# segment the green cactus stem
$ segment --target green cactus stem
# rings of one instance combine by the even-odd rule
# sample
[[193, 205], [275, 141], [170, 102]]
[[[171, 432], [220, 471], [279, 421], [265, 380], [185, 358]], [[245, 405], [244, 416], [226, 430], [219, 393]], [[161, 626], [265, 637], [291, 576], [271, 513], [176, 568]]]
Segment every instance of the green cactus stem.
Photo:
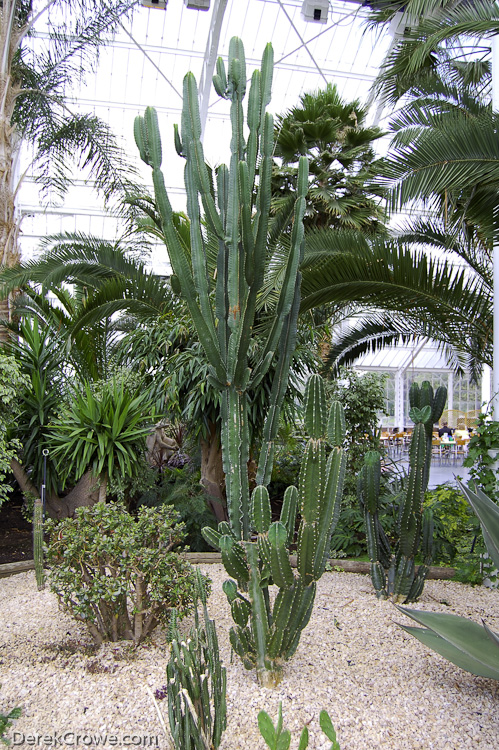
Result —
[[[430, 511], [423, 511], [423, 501], [429, 478], [433, 424], [439, 420], [446, 402], [447, 392], [444, 387], [438, 388], [435, 395], [429, 382], [425, 381], [421, 386], [414, 382], [410, 389], [410, 416], [415, 424], [409, 450], [409, 460], [410, 468], [407, 486], [402, 498], [399, 510], [396, 547], [392, 554], [387, 536], [382, 527], [379, 516], [379, 502], [381, 471], [380, 455], [375, 451], [368, 452], [357, 480], [357, 494], [360, 506], [363, 512], [368, 550], [371, 564], [371, 578], [378, 598], [384, 599], [390, 596], [394, 602], [413, 602], [421, 595], [432, 558], [433, 544], [433, 519]], [[418, 553], [423, 557], [423, 563], [416, 568], [415, 558]]]
[[[223, 732], [226, 727], [226, 671], [220, 660], [218, 640], [214, 621], [209, 618], [207, 609], [206, 594], [201, 573], [197, 570], [195, 610], [195, 623], [186, 642], [182, 640], [174, 616], [170, 628], [172, 639], [171, 655], [167, 668], [167, 688], [169, 721], [171, 733], [176, 750], [213, 750], [219, 747]], [[200, 601], [203, 610], [204, 626], [200, 625], [199, 610]]]
[[[316, 582], [324, 570], [332, 531], [338, 517], [345, 467], [343, 451], [344, 415], [337, 405], [327, 422], [323, 380], [314, 375], [308, 382], [305, 397], [305, 422], [311, 437], [305, 452], [298, 488], [287, 489], [280, 520], [272, 524], [267, 488], [272, 470], [274, 446], [295, 347], [301, 280], [299, 268], [303, 255], [305, 197], [308, 191], [308, 161], [303, 157], [299, 161], [297, 191], [291, 235], [287, 239], [288, 254], [285, 261], [274, 313], [265, 334], [259, 334], [258, 358], [250, 370], [248, 352], [254, 343], [257, 302], [272, 255], [269, 230], [274, 128], [272, 117], [266, 110], [270, 100], [274, 55], [270, 44], [265, 49], [260, 70], [253, 73], [250, 83], [245, 130], [243, 104], [246, 93], [246, 66], [242, 41], [231, 39], [227, 65], [219, 58], [213, 83], [218, 94], [229, 101], [232, 130], [229, 165], [217, 169], [215, 190], [204, 159], [196, 82], [190, 72], [184, 79], [181, 129], [175, 133], [175, 147], [185, 160], [185, 180], [191, 251], [188, 256], [175, 225], [161, 167], [162, 153], [157, 114], [151, 107], [135, 121], [134, 134], [141, 157], [151, 168], [156, 200], [173, 273], [172, 287], [185, 299], [209, 365], [209, 377], [221, 393], [221, 440], [230, 527], [220, 523], [218, 531], [204, 530], [205, 538], [221, 552], [224, 565], [232, 580], [226, 588], [234, 620], [230, 641], [246, 667], [256, 669], [260, 684], [278, 684], [284, 663], [294, 652], [312, 611]], [[274, 374], [256, 476], [256, 487], [250, 499], [247, 465], [249, 457], [248, 394], [266, 375], [272, 363]], [[203, 221], [218, 242], [217, 273], [210, 272]], [[297, 538], [298, 574], [289, 565], [289, 545], [294, 537], [298, 510], [301, 517]], [[279, 590], [272, 610], [269, 585], [277, 585]], [[326, 450], [326, 431], [334, 447]]]

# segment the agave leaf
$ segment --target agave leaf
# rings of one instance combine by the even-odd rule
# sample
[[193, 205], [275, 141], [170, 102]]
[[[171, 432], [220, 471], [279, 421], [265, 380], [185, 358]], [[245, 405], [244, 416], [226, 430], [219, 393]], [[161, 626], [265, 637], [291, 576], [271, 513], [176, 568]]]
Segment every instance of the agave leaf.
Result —
[[407, 632], [460, 668], [479, 676], [499, 680], [499, 648], [494, 648], [498, 640], [498, 635], [481, 626], [474, 622], [460, 616], [444, 613], [426, 612], [397, 607], [402, 612], [420, 624], [423, 628], [399, 625]]
[[480, 521], [485, 543], [489, 554], [497, 568], [499, 568], [499, 507], [481, 490], [477, 488], [476, 493], [459, 482], [460, 489]]

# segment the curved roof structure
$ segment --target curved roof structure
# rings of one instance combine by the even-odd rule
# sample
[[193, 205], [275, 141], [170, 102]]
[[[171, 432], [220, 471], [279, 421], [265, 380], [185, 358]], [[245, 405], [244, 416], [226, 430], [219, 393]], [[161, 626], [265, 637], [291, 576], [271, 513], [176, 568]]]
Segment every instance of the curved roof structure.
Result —
[[[198, 80], [202, 114], [206, 121], [204, 138], [205, 154], [211, 165], [226, 161], [230, 136], [227, 102], [218, 98], [210, 82], [217, 55], [226, 58], [231, 36], [240, 36], [245, 46], [248, 76], [259, 65], [265, 44], [270, 41], [274, 47], [275, 67], [271, 112], [280, 113], [297, 103], [300, 94], [316, 90], [331, 82], [336, 84], [341, 94], [350, 101], [358, 98], [364, 103], [389, 43], [389, 38], [365, 27], [366, 11], [358, 1], [292, 0], [168, 0], [165, 10], [157, 0], [143, 0], [130, 20], [123, 20], [120, 30], [112, 44], [101, 52], [97, 72], [87, 76], [85, 84], [69, 93], [73, 107], [96, 114], [109, 123], [124, 145], [132, 161], [140, 167], [133, 138], [133, 120], [148, 104], [157, 108], [163, 135], [164, 167], [173, 206], [180, 210], [184, 207], [183, 162], [176, 154], [173, 143], [173, 124], [180, 121], [182, 78], [190, 69]], [[116, 222], [106, 214], [99, 199], [89, 188], [82, 175], [62, 206], [41, 205], [37, 183], [28, 174], [20, 198], [20, 208], [23, 214], [21, 242], [24, 258], [34, 254], [40, 237], [58, 232], [78, 230], [109, 237], [116, 233]], [[38, 27], [31, 44], [47, 45], [48, 30]], [[152, 259], [159, 271], [166, 270], [164, 256]], [[149, 170], [143, 170], [144, 181], [150, 182]]]

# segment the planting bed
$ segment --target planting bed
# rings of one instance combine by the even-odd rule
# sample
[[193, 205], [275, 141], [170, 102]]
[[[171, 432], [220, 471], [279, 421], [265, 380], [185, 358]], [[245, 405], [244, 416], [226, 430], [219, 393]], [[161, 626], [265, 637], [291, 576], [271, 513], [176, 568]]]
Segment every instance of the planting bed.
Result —
[[[228, 672], [228, 724], [220, 750], [262, 750], [266, 747], [257, 729], [257, 713], [264, 707], [274, 720], [281, 700], [285, 725], [292, 731], [291, 750], [297, 749], [299, 733], [304, 723], [309, 724], [311, 750], [330, 748], [317, 724], [321, 708], [327, 709], [337, 730], [341, 750], [453, 750], [459, 749], [496, 750], [499, 736], [499, 684], [459, 670], [403, 632], [394, 622], [405, 620], [390, 603], [376, 601], [368, 576], [335, 572], [326, 573], [321, 580], [311, 622], [303, 634], [298, 651], [285, 671], [282, 684], [274, 691], [257, 687], [254, 674], [244, 670], [237, 656], [231, 661], [229, 639], [230, 611], [220, 586], [227, 576], [221, 565], [201, 566], [213, 578], [213, 591], [209, 604], [210, 615], [216, 620], [222, 656]], [[58, 611], [56, 599], [49, 591], [37, 592], [33, 571], [0, 580], [0, 710], [22, 705], [23, 714], [10, 731], [19, 747], [28, 747], [28, 735], [41, 734], [37, 747], [54, 746], [42, 738], [66, 739], [66, 746], [80, 734], [79, 746], [95, 746], [93, 738], [117, 736], [117, 743], [151, 746], [169, 748], [148, 689], [153, 692], [164, 685], [168, 648], [163, 632], [155, 631], [151, 640], [134, 652], [128, 644], [107, 644], [96, 651], [84, 627]], [[428, 581], [418, 607], [434, 611], [454, 612], [479, 621], [484, 617], [493, 630], [499, 631], [499, 592], [446, 581]], [[167, 699], [158, 702], [167, 724]]]

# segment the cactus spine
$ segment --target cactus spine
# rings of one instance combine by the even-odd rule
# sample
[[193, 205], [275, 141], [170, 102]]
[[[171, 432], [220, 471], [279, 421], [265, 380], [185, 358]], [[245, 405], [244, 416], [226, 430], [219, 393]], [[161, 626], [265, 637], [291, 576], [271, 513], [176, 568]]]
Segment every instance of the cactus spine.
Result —
[[[410, 467], [408, 481], [400, 506], [397, 533], [398, 537], [395, 552], [391, 553], [389, 541], [381, 525], [379, 517], [379, 500], [381, 469], [380, 455], [374, 450], [366, 454], [364, 464], [358, 476], [357, 494], [364, 517], [368, 551], [371, 563], [371, 577], [378, 598], [392, 597], [395, 602], [414, 602], [421, 594], [432, 558], [433, 522], [431, 512], [423, 510], [424, 494], [428, 486], [431, 457], [431, 449], [433, 424], [439, 420], [446, 402], [447, 392], [445, 387], [439, 387], [434, 395], [430, 382], [426, 381], [420, 386], [413, 382], [410, 391], [410, 416], [414, 423], [409, 452]], [[424, 560], [416, 572], [415, 558], [418, 551]]]
[[[168, 683], [167, 687], [169, 722], [172, 736], [176, 750], [212, 750], [219, 747], [223, 731], [226, 727], [226, 671], [220, 662], [218, 641], [214, 621], [209, 619], [206, 603], [206, 594], [201, 574], [197, 571], [195, 610], [195, 622], [187, 642], [182, 642], [174, 617], [170, 633], [173, 637], [171, 654], [167, 669]], [[198, 607], [200, 599], [204, 615], [204, 628], [200, 626]]]
[[[312, 437], [304, 459], [300, 486], [287, 491], [280, 522], [272, 524], [267, 489], [273, 462], [273, 448], [295, 348], [301, 277], [299, 267], [303, 252], [303, 219], [308, 182], [308, 161], [300, 158], [297, 193], [288, 255], [272, 321], [259, 349], [259, 359], [251, 370], [248, 366], [248, 351], [253, 341], [257, 299], [271, 254], [268, 245], [274, 127], [272, 116], [265, 111], [270, 100], [274, 54], [269, 44], [264, 51], [261, 69], [252, 74], [247, 111], [248, 139], [243, 138], [243, 100], [246, 90], [245, 58], [241, 41], [234, 37], [230, 43], [227, 69], [219, 58], [214, 83], [217, 93], [230, 101], [232, 129], [230, 165], [218, 168], [215, 191], [203, 155], [196, 83], [192, 73], [185, 76], [181, 132], [175, 135], [176, 149], [186, 159], [185, 178], [192, 250], [188, 258], [175, 226], [161, 168], [161, 143], [156, 113], [150, 108], [135, 121], [134, 133], [141, 157], [152, 169], [156, 200], [174, 274], [171, 284], [185, 299], [210, 366], [210, 380], [221, 392], [221, 439], [230, 526], [221, 523], [217, 531], [205, 530], [205, 539], [221, 551], [223, 563], [233, 580], [226, 588], [235, 624], [231, 631], [231, 644], [248, 668], [255, 667], [261, 684], [277, 684], [283, 662], [295, 652], [301, 631], [308, 621], [315, 593], [315, 582], [323, 572], [333, 525], [337, 521], [344, 471], [344, 460], [341, 446], [341, 410], [336, 407], [329, 432], [338, 442], [326, 462], [325, 435], [327, 423], [322, 380], [312, 377], [306, 389], [306, 423]], [[263, 432], [255, 489], [250, 499], [247, 468], [249, 448], [247, 404], [248, 390], [259, 384], [273, 362], [274, 376]], [[219, 243], [216, 275], [209, 273], [201, 221], [201, 205], [206, 224]], [[298, 544], [298, 577], [290, 569], [288, 548], [294, 534], [298, 506], [301, 516]], [[274, 581], [280, 588], [272, 613], [268, 588]], [[253, 529], [257, 534], [257, 541], [250, 541]]]

